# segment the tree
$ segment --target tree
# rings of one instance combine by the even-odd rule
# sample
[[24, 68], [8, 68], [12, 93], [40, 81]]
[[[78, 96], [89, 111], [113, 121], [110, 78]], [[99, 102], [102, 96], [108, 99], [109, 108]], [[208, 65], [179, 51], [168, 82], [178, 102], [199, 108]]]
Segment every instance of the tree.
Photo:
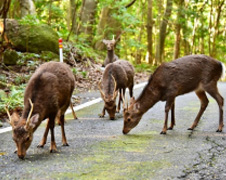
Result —
[[181, 33], [180, 35], [181, 27], [181, 22], [183, 18], [182, 14], [183, 8], [183, 6], [184, 0], [179, 0], [177, 14], [176, 32], [175, 44], [174, 49], [174, 59], [177, 59], [179, 57], [180, 49]]
[[216, 44], [216, 40], [220, 32], [219, 31], [220, 18], [221, 16], [223, 7], [225, 0], [219, 1], [221, 0], [217, 1], [217, 5], [216, 10], [217, 14], [216, 15], [216, 20], [214, 25], [214, 29], [212, 43], [212, 48], [210, 52], [210, 56], [215, 57], [216, 57], [217, 51]]
[[101, 14], [97, 29], [97, 35], [96, 35], [98, 38], [95, 44], [95, 49], [102, 50], [104, 49], [103, 42], [102, 44], [102, 39], [106, 38], [111, 39], [112, 39], [113, 35], [117, 37], [121, 34], [122, 30], [122, 24], [123, 20], [118, 17], [122, 16], [124, 12], [123, 9], [127, 9], [131, 7], [136, 1], [137, 0], [133, 0], [129, 3], [125, 5], [122, 5], [120, 1], [121, 0], [115, 0], [117, 1], [112, 1], [112, 3], [107, 6], [103, 7], [101, 11]]
[[148, 53], [149, 55], [148, 58], [149, 56], [148, 60], [149, 64], [151, 64], [152, 66], [153, 62], [153, 45], [152, 47], [153, 41], [152, 37], [153, 31], [153, 25], [152, 10], [152, 0], [148, 0], [148, 5], [147, 20], [147, 33], [148, 49]]
[[[1, 1], [0, 4], [0, 18], [3, 18], [3, 25], [0, 25], [0, 30], [1, 40], [1, 44], [3, 44], [3, 43], [4, 38], [7, 40], [6, 37], [4, 37], [4, 36], [5, 32], [6, 20], [9, 9], [11, 2], [11, 0], [3, 0], [5, 1]], [[0, 49], [0, 53], [2, 50], [3, 49]]]
[[29, 14], [36, 14], [36, 9], [34, 4], [32, 0], [19, 0], [20, 4], [21, 13], [21, 17], [23, 17]]
[[164, 46], [166, 34], [167, 24], [168, 26], [168, 21], [170, 17], [172, 9], [172, 0], [167, 0], [166, 5], [166, 7], [164, 15], [160, 25], [160, 27], [158, 41], [156, 47], [156, 56], [155, 54], [156, 63], [162, 63], [163, 60]]
[[95, 20], [95, 16], [97, 9], [97, 1], [95, 0], [83, 0], [82, 8], [81, 10], [80, 19], [81, 23], [79, 25], [78, 30], [78, 34], [82, 34], [82, 32], [85, 36], [87, 41], [90, 42], [92, 41], [91, 35], [92, 37], [93, 32], [93, 27]]

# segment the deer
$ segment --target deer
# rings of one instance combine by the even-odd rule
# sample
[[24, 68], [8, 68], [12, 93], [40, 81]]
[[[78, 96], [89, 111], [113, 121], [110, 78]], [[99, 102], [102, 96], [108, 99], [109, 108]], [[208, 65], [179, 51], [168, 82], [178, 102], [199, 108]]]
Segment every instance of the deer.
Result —
[[[99, 117], [104, 117], [105, 115], [105, 111], [107, 111], [111, 120], [115, 120], [115, 112], [119, 113], [120, 109], [120, 105], [122, 101], [122, 94], [124, 97], [125, 93], [127, 87], [129, 89], [130, 97], [134, 96], [133, 95], [134, 77], [134, 69], [133, 67], [128, 61], [124, 60], [118, 60], [113, 63], [108, 64], [106, 67], [101, 80], [99, 81], [98, 86], [101, 96], [104, 101], [104, 107], [102, 113]], [[119, 97], [117, 109], [116, 108], [116, 99], [119, 92]], [[102, 88], [101, 86], [102, 83]]]
[[[206, 92], [215, 99], [219, 107], [219, 126], [216, 132], [222, 132], [223, 126], [223, 109], [224, 99], [220, 94], [217, 87], [217, 83], [220, 78], [224, 76], [225, 69], [223, 63], [208, 56], [204, 55], [188, 55], [170, 62], [161, 64], [150, 77], [147, 84], [137, 99], [133, 97], [131, 98], [129, 106], [125, 107], [126, 103], [123, 98], [124, 104], [124, 114], [123, 112], [124, 118], [123, 134], [129, 133], [133, 128], [137, 126], [141, 119], [144, 113], [145, 113], [155, 104], [160, 101], [166, 101], [165, 108], [165, 119], [163, 128], [160, 134], [166, 134], [167, 130], [172, 130], [175, 124], [175, 99], [177, 96], [185, 94], [194, 91], [198, 97], [201, 103], [199, 111], [192, 125], [188, 130], [193, 130], [197, 126], [199, 121], [207, 106], [209, 101], [206, 95]], [[168, 119], [168, 115], [170, 109], [171, 111], [171, 123], [169, 129], [167, 125]]]
[[45, 131], [42, 139], [37, 147], [42, 148], [46, 143], [47, 137], [50, 128], [51, 136], [51, 140], [50, 153], [57, 151], [54, 134], [55, 120], [59, 119], [61, 125], [62, 139], [63, 146], [69, 146], [65, 135], [64, 124], [65, 119], [64, 116], [65, 112], [71, 103], [71, 98], [73, 91], [75, 87], [75, 81], [74, 76], [70, 69], [66, 64], [59, 62], [48, 62], [39, 66], [39, 67], [31, 77], [29, 80], [25, 90], [24, 97], [24, 106], [21, 118], [17, 112], [13, 112], [12, 117], [6, 107], [6, 110], [9, 117], [9, 122], [12, 127], [12, 136], [17, 148], [17, 154], [20, 159], [24, 159], [26, 154], [27, 149], [29, 148], [33, 139], [33, 135], [36, 130], [39, 126], [43, 120], [47, 119], [47, 123]]
[[116, 45], [116, 40], [114, 39], [114, 35], [112, 40], [105, 40], [105, 38], [102, 42], [106, 45], [107, 49], [107, 55], [104, 62], [103, 67], [106, 67], [107, 64], [114, 62], [119, 59], [117, 55], [115, 55], [114, 51], [115, 43]]

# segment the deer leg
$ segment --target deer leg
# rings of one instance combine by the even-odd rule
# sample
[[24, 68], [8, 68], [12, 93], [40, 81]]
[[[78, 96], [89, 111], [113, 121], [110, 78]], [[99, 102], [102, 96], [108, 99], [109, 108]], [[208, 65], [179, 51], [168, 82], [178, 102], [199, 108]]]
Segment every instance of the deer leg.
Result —
[[133, 97], [133, 84], [129, 89], [130, 98]]
[[198, 97], [200, 100], [201, 104], [200, 109], [191, 127], [189, 128], [188, 129], [188, 130], [192, 130], [197, 126], [200, 119], [205, 110], [208, 105], [209, 102], [206, 95], [205, 91], [197, 91], [195, 92]]
[[224, 100], [222, 96], [220, 94], [216, 86], [215, 85], [213, 89], [213, 87], [208, 89], [209, 90], [205, 90], [217, 101], [219, 108], [219, 126], [216, 132], [222, 132], [223, 126], [224, 126], [223, 121], [223, 110]]
[[64, 125], [65, 119], [64, 115], [61, 115], [60, 119], [61, 125], [62, 138], [62, 142], [63, 146], [69, 146], [69, 144], [67, 142], [65, 134]]
[[73, 108], [72, 102], [70, 102], [70, 108], [71, 108], [74, 119], [78, 119]]
[[170, 110], [172, 105], [174, 101], [175, 100], [167, 100], [165, 107], [165, 120], [164, 124], [163, 129], [160, 134], [166, 134], [168, 121], [168, 116], [169, 110]]
[[119, 89], [119, 98], [118, 102], [117, 111], [115, 112], [119, 113], [120, 111], [120, 104], [122, 100], [121, 93], [122, 93], [122, 89]]
[[42, 139], [38, 145], [37, 147], [39, 148], [43, 148], [46, 143], [49, 130], [49, 119], [47, 119], [47, 122], [45, 131]]
[[49, 126], [51, 134], [51, 144], [50, 151], [51, 153], [56, 152], [57, 152], [57, 150], [56, 146], [54, 133], [55, 121], [55, 117], [50, 117], [49, 120]]
[[102, 114], [99, 115], [100, 118], [104, 118], [105, 114], [105, 106], [102, 111]]
[[175, 103], [173, 103], [171, 109], [171, 124], [169, 128], [167, 129], [169, 130], [173, 130], [173, 128], [175, 125]]

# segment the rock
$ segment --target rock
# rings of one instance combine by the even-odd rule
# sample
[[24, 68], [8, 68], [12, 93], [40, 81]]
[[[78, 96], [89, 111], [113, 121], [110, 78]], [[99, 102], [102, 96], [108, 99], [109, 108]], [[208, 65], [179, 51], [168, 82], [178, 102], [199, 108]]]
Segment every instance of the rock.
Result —
[[3, 63], [6, 65], [16, 65], [19, 58], [19, 56], [15, 50], [8, 49], [4, 51], [3, 56]]
[[[20, 24], [15, 20], [11, 19], [7, 19], [6, 24], [6, 31], [5, 33], [8, 40], [11, 44], [14, 49], [18, 51], [25, 52], [40, 53], [43, 51], [50, 51], [55, 53], [58, 54], [58, 34], [49, 26], [45, 24], [31, 24], [33, 25], [27, 24]], [[0, 27], [2, 22], [3, 21], [0, 21]]]

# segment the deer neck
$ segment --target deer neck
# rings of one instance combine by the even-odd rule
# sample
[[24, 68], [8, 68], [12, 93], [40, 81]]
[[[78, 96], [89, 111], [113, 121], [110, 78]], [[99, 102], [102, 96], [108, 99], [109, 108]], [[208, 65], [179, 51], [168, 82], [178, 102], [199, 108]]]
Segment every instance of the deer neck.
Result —
[[143, 91], [140, 96], [136, 101], [136, 103], [139, 103], [139, 110], [143, 115], [146, 112], [158, 102], [160, 98], [160, 93], [156, 90], [151, 90], [151, 88], [147, 88], [147, 86]]
[[110, 50], [108, 50], [108, 58], [110, 62], [113, 62], [114, 56], [114, 49]]

